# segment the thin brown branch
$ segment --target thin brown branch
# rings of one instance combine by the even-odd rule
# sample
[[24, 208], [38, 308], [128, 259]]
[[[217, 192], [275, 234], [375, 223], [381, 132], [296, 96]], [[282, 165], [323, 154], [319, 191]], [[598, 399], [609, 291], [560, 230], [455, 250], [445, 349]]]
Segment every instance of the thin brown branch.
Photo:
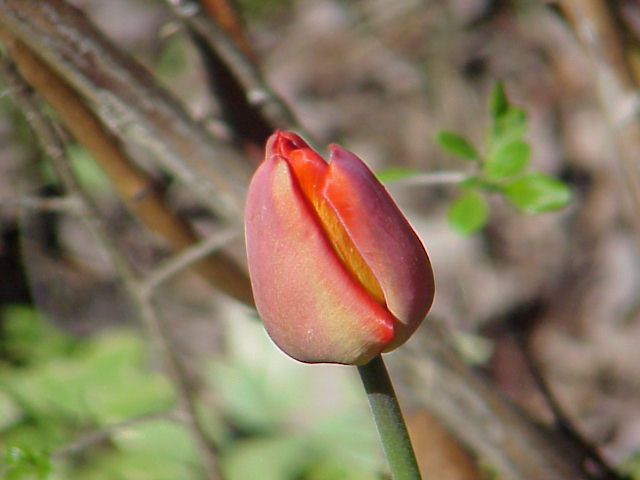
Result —
[[83, 204], [81, 217], [88, 229], [101, 247], [105, 250], [114, 265], [144, 324], [151, 336], [163, 360], [167, 375], [176, 391], [180, 408], [190, 416], [186, 424], [198, 448], [209, 480], [217, 480], [222, 478], [218, 469], [216, 450], [209, 441], [205, 431], [198, 419], [195, 399], [188, 386], [181, 362], [178, 358], [170, 336], [145, 297], [133, 268], [124, 254], [120, 250], [102, 219], [99, 209], [90, 195], [84, 191], [75, 178], [65, 157], [65, 146], [52, 123], [41, 112], [41, 105], [17, 71], [5, 66], [5, 78], [14, 88], [12, 93], [14, 100], [25, 114], [39, 143], [47, 155], [66, 192], [77, 197]]
[[120, 137], [144, 150], [193, 191], [201, 201], [230, 223], [238, 224], [250, 170], [245, 160], [229, 146], [218, 141], [188, 115], [182, 106], [165, 90], [158, 85], [148, 71], [130, 57], [118, 49], [93, 26], [83, 13], [62, 0], [0, 0], [0, 26], [21, 41], [45, 63], [56, 72], [79, 94], [85, 98], [101, 121]]
[[[37, 57], [19, 40], [6, 41], [9, 53], [17, 65], [22, 75], [54, 109], [73, 136], [91, 152], [94, 158], [110, 179], [120, 197], [131, 212], [151, 230], [166, 240], [173, 249], [178, 251], [198, 242], [198, 238], [190, 225], [171, 211], [147, 174], [130, 161], [118, 139], [107, 132], [101, 123], [69, 85]], [[217, 288], [247, 304], [252, 304], [251, 289], [247, 275], [238, 265], [222, 252], [215, 252], [193, 265], [197, 272]]]

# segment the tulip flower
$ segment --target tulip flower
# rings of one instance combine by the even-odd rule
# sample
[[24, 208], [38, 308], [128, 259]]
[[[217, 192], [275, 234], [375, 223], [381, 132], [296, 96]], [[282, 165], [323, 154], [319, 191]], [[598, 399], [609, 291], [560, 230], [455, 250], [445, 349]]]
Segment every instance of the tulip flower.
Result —
[[245, 219], [248, 266], [257, 309], [268, 333], [279, 348], [292, 357], [305, 363], [333, 363], [363, 365], [379, 354], [395, 349], [406, 341], [420, 324], [430, 308], [434, 293], [434, 283], [431, 265], [423, 245], [388, 193], [365, 164], [354, 154], [337, 145], [330, 145], [330, 159], [328, 163], [296, 134], [279, 130], [268, 139], [265, 158], [255, 173], [248, 190]]

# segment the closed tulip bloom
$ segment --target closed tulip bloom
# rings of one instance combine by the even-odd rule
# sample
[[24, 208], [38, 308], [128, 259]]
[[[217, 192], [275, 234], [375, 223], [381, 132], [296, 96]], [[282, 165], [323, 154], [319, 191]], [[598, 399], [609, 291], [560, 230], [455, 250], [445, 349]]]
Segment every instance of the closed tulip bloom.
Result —
[[255, 173], [248, 191], [245, 220], [248, 266], [257, 309], [271, 338], [285, 353], [302, 362], [363, 365], [379, 354], [395, 349], [406, 341], [420, 324], [430, 308], [434, 293], [434, 279], [429, 259], [421, 242], [388, 193], [364, 163], [354, 154], [336, 145], [330, 145], [330, 159], [328, 163], [295, 133], [278, 131], [268, 139], [265, 159]]

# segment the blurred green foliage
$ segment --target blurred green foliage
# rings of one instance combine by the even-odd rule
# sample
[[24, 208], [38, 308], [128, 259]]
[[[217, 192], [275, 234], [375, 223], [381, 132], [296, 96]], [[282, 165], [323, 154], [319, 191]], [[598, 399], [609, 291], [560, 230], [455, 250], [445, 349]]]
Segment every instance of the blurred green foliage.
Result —
[[[85, 338], [74, 337], [55, 327], [30, 307], [12, 306], [1, 311], [0, 385], [0, 478], [11, 480], [129, 480], [204, 479], [197, 451], [188, 431], [175, 414], [175, 401], [170, 384], [152, 365], [147, 344], [139, 333], [132, 329], [107, 330]], [[278, 355], [265, 338], [260, 325], [256, 323], [235, 334], [237, 348], [231, 346], [229, 355], [212, 362], [207, 377], [218, 399], [216, 406], [202, 401], [199, 407], [205, 427], [221, 452], [221, 465], [228, 480], [259, 479], [333, 479], [356, 480], [375, 479], [383, 468], [373, 427], [364, 403], [355, 410], [339, 411], [312, 424], [295, 426], [290, 412], [304, 410], [310, 399], [306, 377], [294, 362], [287, 359], [256, 361], [255, 351]], [[255, 354], [246, 356], [247, 346]]]

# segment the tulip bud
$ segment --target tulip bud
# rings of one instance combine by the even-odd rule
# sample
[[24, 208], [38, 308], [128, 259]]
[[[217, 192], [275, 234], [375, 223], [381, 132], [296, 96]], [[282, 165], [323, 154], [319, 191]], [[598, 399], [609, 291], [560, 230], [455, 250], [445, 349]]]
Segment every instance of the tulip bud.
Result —
[[330, 159], [327, 163], [295, 133], [278, 131], [268, 139], [265, 159], [255, 172], [248, 191], [245, 220], [248, 263], [257, 309], [271, 338], [285, 353], [302, 362], [317, 363], [365, 364], [378, 354], [392, 350], [404, 343], [421, 323], [430, 308], [434, 293], [434, 279], [429, 259], [421, 242], [386, 190], [358, 157], [337, 145], [330, 145]]

